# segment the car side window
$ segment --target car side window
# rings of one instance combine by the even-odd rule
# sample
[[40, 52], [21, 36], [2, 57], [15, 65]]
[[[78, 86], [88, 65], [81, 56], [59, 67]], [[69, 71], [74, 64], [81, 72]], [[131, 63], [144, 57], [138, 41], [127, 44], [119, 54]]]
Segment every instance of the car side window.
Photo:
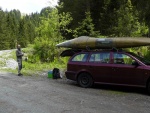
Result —
[[88, 54], [81, 53], [83, 54], [79, 54], [73, 57], [72, 61], [77, 62], [86, 62], [87, 60]]
[[117, 64], [121, 64], [132, 65], [132, 63], [136, 60], [133, 59], [129, 56], [125, 54], [119, 53], [114, 53], [114, 63]]
[[91, 55], [89, 61], [89, 62], [102, 63], [108, 63], [109, 62], [110, 54], [111, 53], [94, 53], [92, 54]]

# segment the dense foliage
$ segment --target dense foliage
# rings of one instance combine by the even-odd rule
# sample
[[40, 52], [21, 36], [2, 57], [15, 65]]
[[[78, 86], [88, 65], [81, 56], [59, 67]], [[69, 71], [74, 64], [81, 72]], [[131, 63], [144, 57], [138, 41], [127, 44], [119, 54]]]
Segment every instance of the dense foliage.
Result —
[[53, 8], [49, 14], [48, 13], [46, 20], [43, 16], [41, 19], [40, 25], [38, 26], [36, 30], [38, 34], [38, 37], [36, 37], [34, 45], [34, 52], [33, 61], [31, 62], [36, 62], [40, 60], [40, 61], [45, 62], [49, 62], [54, 61], [54, 59], [57, 55], [58, 57], [60, 53], [59, 49], [56, 48], [56, 44], [57, 44], [63, 41], [63, 38], [60, 32], [60, 30], [63, 31], [68, 32], [68, 29], [66, 27], [70, 22], [72, 19], [69, 13], [66, 13], [58, 14], [58, 10], [55, 8]]
[[41, 19], [40, 20], [41, 14], [44, 17], [46, 17], [47, 13], [49, 13], [51, 8], [47, 7], [49, 8], [46, 8], [42, 9], [41, 13], [31, 13], [30, 15], [20, 14], [22, 13], [18, 10], [14, 10], [7, 12], [9, 11], [2, 11], [4, 10], [0, 9], [0, 44], [0, 50], [5, 49], [11, 49], [16, 48], [16, 44], [21, 44], [22, 47], [26, 47], [28, 44], [32, 44], [34, 41], [35, 37], [37, 37], [37, 34], [35, 30], [37, 26], [38, 27], [39, 26]]
[[[86, 35], [96, 37], [103, 37], [101, 36], [110, 37], [149, 37], [150, 33], [150, 1], [148, 0], [59, 0], [59, 6], [56, 8], [47, 7], [42, 9], [40, 13], [32, 13], [28, 15], [23, 14], [18, 10], [6, 11], [0, 10], [0, 49], [11, 49], [15, 48], [18, 43], [23, 47], [27, 47], [28, 44], [32, 44], [33, 49], [30, 55], [30, 61], [33, 62], [41, 61], [42, 62], [49, 62], [54, 61], [55, 57], [59, 54], [60, 50], [55, 48], [55, 45], [60, 42], [67, 39], [71, 39], [82, 35]], [[63, 8], [62, 6], [63, 3]]]
[[21, 12], [18, 10], [13, 10], [9, 12], [5, 11], [4, 11], [0, 9], [0, 40], [1, 44], [0, 45], [0, 49], [10, 49], [15, 48], [17, 43], [21, 44], [23, 48], [27, 46], [27, 44], [32, 43], [35, 37], [35, 26], [37, 26], [37, 21], [35, 24], [34, 21], [35, 21], [34, 18], [35, 15], [39, 15], [37, 14], [25, 15], [21, 15]]
[[[148, 0], [60, 0], [58, 4], [64, 3], [64, 7], [58, 11], [61, 13], [64, 12], [70, 12], [73, 19], [69, 27], [72, 29], [75, 29], [81, 26], [82, 26], [81, 23], [86, 17], [87, 16], [85, 12], [90, 12], [91, 14], [92, 22], [94, 26], [94, 30], [99, 32], [101, 35], [106, 36], [112, 37], [125, 36], [148, 36], [150, 35], [149, 31], [150, 27], [150, 21], [149, 23], [150, 15], [150, 1]], [[69, 39], [73, 37], [73, 35], [67, 34], [68, 35], [63, 35], [65, 36]]]

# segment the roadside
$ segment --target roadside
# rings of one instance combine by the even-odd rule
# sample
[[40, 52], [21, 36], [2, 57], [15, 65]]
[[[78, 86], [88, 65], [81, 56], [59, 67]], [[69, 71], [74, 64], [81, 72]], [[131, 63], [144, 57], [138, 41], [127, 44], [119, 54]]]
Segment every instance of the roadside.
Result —
[[16, 69], [17, 67], [17, 63], [15, 59], [11, 57], [13, 56], [10, 56], [13, 54], [11, 53], [15, 51], [15, 49], [11, 50], [6, 50], [0, 51], [0, 69]]
[[146, 94], [143, 89], [137, 90], [139, 89], [129, 88], [122, 88], [106, 86], [97, 85], [93, 88], [82, 88], [77, 85], [76, 82], [71, 81], [66, 79], [66, 78], [56, 80], [50, 79], [48, 79], [46, 75], [36, 76], [27, 76], [19, 77], [14, 74], [10, 73], [2, 73], [1, 71], [0, 76], [0, 113], [56, 113], [121, 113], [133, 113], [137, 112], [148, 113], [150, 110], [150, 96], [146, 95]]
[[[23, 64], [22, 72], [25, 76], [40, 75], [44, 73], [46, 73], [47, 75], [48, 71], [53, 70], [53, 68], [57, 68], [56, 67], [60, 69], [61, 75], [62, 76], [64, 76], [64, 72], [65, 68], [62, 65], [62, 63], [59, 64], [59, 62], [58, 60], [56, 64], [56, 62], [46, 63], [36, 62], [38, 63], [33, 63], [29, 61], [29, 62], [24, 60], [27, 56], [27, 54], [29, 52], [27, 51], [26, 51], [26, 47], [22, 50], [26, 52], [25, 55], [23, 58]], [[17, 70], [18, 64], [16, 61], [15, 50], [17, 49], [14, 49], [10, 50], [4, 50], [0, 51], [0, 71], [12, 72], [16, 74], [17, 74]], [[28, 50], [28, 47], [27, 49], [27, 50]], [[63, 61], [59, 61], [61, 62]]]

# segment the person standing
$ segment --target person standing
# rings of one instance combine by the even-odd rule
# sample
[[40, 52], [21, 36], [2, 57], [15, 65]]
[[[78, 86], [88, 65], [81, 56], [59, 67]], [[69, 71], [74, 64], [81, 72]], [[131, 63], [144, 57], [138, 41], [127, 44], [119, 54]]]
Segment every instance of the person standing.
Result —
[[21, 46], [19, 45], [17, 45], [16, 55], [18, 64], [18, 76], [19, 76], [23, 75], [21, 74], [22, 64], [22, 56], [24, 55], [22, 51], [21, 50]]

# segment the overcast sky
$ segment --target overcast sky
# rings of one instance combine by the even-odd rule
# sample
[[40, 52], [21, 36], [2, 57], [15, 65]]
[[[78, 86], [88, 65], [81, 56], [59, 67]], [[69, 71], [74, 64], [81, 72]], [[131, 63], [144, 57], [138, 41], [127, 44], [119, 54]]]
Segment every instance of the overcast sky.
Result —
[[5, 10], [9, 11], [13, 9], [17, 9], [20, 10], [21, 13], [24, 13], [29, 14], [33, 12], [40, 12], [42, 8], [49, 6], [54, 6], [56, 5], [58, 0], [0, 0], [0, 6], [5, 12]]

